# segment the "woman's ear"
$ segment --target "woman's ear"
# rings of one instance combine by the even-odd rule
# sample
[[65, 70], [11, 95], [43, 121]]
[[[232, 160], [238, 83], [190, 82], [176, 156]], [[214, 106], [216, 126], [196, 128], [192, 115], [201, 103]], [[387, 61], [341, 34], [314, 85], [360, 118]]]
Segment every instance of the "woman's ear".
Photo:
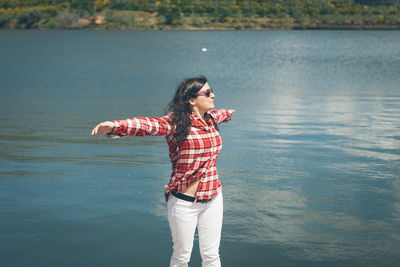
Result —
[[192, 107], [195, 106], [196, 102], [196, 99], [195, 98], [191, 98], [189, 101], [189, 103]]

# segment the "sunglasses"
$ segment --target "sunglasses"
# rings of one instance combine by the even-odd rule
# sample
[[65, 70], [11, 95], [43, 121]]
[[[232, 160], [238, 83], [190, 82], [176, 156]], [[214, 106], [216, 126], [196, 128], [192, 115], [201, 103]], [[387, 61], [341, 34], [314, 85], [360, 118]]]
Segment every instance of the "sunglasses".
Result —
[[213, 94], [213, 90], [210, 88], [204, 91], [199, 92], [195, 95], [198, 96], [199, 96], [203, 95], [207, 97], [210, 97], [211, 95], [212, 92]]

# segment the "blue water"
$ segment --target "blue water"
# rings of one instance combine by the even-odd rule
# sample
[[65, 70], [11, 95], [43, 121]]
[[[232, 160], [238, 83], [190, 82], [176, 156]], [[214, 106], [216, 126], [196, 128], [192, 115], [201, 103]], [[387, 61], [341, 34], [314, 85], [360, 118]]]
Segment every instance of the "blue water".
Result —
[[[2, 31], [0, 35], [0, 258], [3, 266], [166, 266], [173, 251], [162, 190], [171, 175], [167, 147], [163, 137], [133, 137], [116, 140], [90, 137], [91, 129], [100, 121], [146, 115], [159, 117], [171, 98], [177, 84], [182, 78], [205, 74], [216, 94], [216, 107], [236, 109], [233, 120], [219, 128], [225, 144], [217, 162], [224, 193], [224, 221], [221, 246], [222, 266], [395, 266], [400, 264], [400, 32], [386, 31], [32, 31]], [[192, 255], [191, 266], [201, 266], [197, 240]]]

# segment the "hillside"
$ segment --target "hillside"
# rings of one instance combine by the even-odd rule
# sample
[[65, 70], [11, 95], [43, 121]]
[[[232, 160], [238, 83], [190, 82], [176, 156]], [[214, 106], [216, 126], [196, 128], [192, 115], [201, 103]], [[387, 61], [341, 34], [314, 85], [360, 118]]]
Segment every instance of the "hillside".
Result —
[[357, 0], [353, 1], [339, 0], [263, 0], [256, 1], [246, 0], [232, 0], [228, 1], [218, 0], [213, 1], [209, 0], [204, 1], [174, 0], [147, 1], [139, 0], [22, 0], [0, 0], [0, 28], [46, 28], [50, 29], [63, 28], [126, 29], [298, 29], [319, 28], [334, 29], [338, 28], [377, 29], [400, 29], [400, 23], [399, 0]]

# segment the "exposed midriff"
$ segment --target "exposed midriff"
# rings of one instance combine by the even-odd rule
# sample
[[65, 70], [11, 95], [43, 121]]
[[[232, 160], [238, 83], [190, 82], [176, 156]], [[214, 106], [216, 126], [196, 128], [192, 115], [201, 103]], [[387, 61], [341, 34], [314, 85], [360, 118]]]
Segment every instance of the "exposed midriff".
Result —
[[199, 180], [195, 182], [188, 187], [184, 190], [181, 192], [187, 195], [195, 196], [196, 195], [197, 187], [198, 189]]

